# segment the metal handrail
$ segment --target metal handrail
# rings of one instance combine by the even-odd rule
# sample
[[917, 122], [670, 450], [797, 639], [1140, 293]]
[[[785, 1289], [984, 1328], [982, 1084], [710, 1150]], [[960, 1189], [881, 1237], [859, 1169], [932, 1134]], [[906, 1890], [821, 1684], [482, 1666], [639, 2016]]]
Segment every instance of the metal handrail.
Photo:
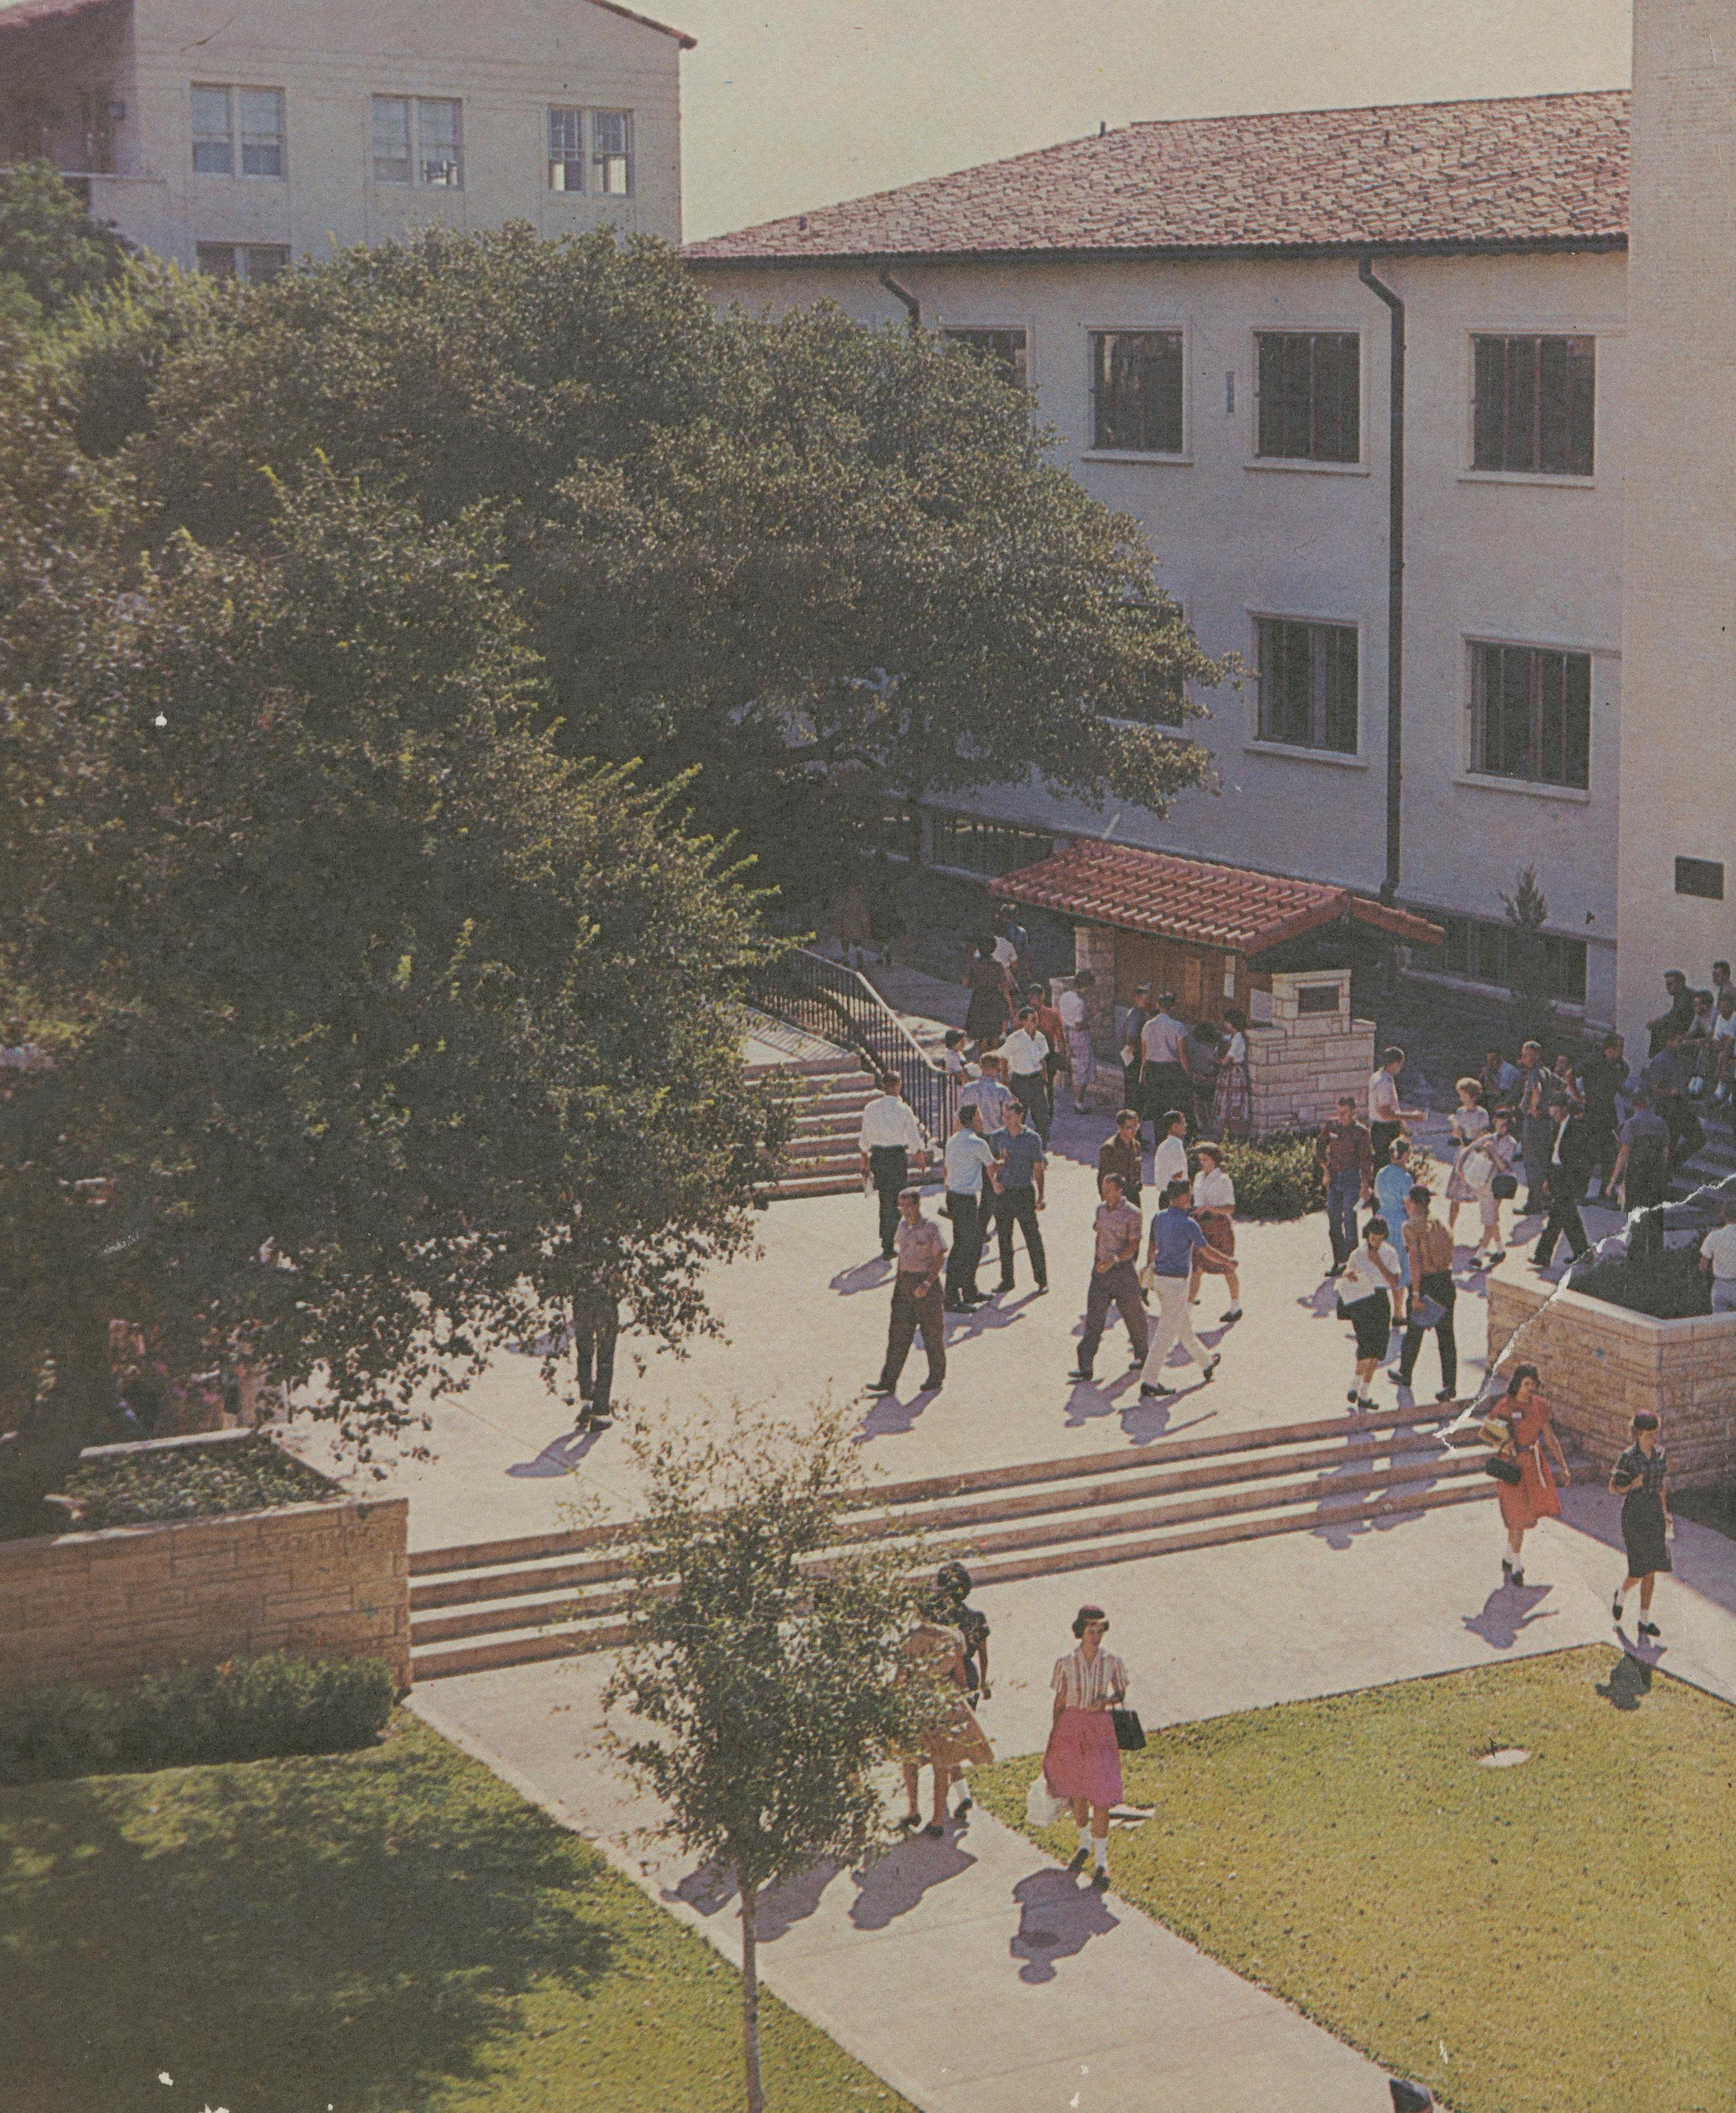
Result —
[[764, 1011], [820, 1038], [859, 1052], [878, 1070], [896, 1072], [917, 1121], [936, 1149], [943, 1146], [953, 1127], [959, 1080], [923, 1049], [895, 1011], [863, 974], [806, 948], [795, 947], [782, 956], [757, 978], [750, 996]]

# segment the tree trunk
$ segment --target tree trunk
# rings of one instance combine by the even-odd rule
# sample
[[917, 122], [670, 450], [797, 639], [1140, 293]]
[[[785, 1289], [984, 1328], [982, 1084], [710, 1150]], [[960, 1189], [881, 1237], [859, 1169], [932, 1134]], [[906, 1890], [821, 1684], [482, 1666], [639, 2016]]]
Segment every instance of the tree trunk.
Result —
[[747, 2113], [763, 2113], [764, 2100], [760, 2068], [757, 1938], [758, 1886], [747, 1883], [738, 1869], [737, 1876], [741, 1902], [742, 1954], [743, 2049]]

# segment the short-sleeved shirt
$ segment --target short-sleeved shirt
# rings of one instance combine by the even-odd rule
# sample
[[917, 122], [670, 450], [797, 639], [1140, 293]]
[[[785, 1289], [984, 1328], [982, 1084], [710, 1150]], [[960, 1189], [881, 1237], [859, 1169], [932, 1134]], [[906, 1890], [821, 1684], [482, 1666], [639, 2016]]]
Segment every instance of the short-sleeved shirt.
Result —
[[1115, 1695], [1126, 1693], [1128, 1683], [1125, 1666], [1118, 1656], [1100, 1648], [1093, 1659], [1087, 1660], [1082, 1648], [1055, 1661], [1051, 1680], [1052, 1691], [1064, 1698], [1064, 1706], [1077, 1709], [1110, 1700]]
[[1153, 1183], [1157, 1195], [1161, 1198], [1171, 1180], [1187, 1179], [1189, 1173], [1186, 1144], [1182, 1139], [1171, 1135], [1159, 1139], [1154, 1156]]
[[1192, 1274], [1193, 1252], [1207, 1245], [1206, 1237], [1196, 1221], [1179, 1208], [1165, 1208], [1153, 1216], [1150, 1230], [1154, 1248], [1154, 1274], [1167, 1278], [1186, 1277]]
[[1620, 1492], [1624, 1495], [1638, 1494], [1660, 1495], [1667, 1471], [1665, 1448], [1656, 1444], [1648, 1454], [1636, 1444], [1625, 1449], [1616, 1462], [1612, 1479], [1620, 1484], [1630, 1482], [1634, 1485]]
[[1370, 1075], [1368, 1088], [1369, 1116], [1371, 1122], [1394, 1122], [1401, 1120], [1400, 1093], [1395, 1075], [1383, 1067]]
[[1727, 1014], [1721, 1011], [1715, 1016], [1711, 1032], [1715, 1039], [1736, 1040], [1736, 1010]]
[[948, 1191], [974, 1197], [981, 1193], [985, 1171], [992, 1165], [996, 1155], [989, 1141], [977, 1131], [960, 1130], [949, 1138], [945, 1150], [945, 1181]]
[[1228, 1211], [1233, 1209], [1235, 1203], [1234, 1184], [1231, 1176], [1220, 1167], [1209, 1173], [1203, 1171], [1194, 1178], [1192, 1200], [1196, 1209]]
[[1617, 1132], [1619, 1142], [1628, 1148], [1627, 1169], [1631, 1173], [1649, 1174], [1661, 1171], [1670, 1135], [1668, 1124], [1652, 1109], [1637, 1108]]
[[991, 1136], [1000, 1129], [1005, 1108], [1017, 1098], [999, 1079], [985, 1075], [972, 1082], [960, 1092], [957, 1104], [960, 1109], [973, 1104], [981, 1111], [983, 1131]]
[[1706, 1234], [1702, 1243], [1701, 1255], [1710, 1261], [1714, 1280], [1723, 1281], [1736, 1281], [1736, 1223], [1727, 1223]]
[[991, 1141], [997, 1156], [1004, 1156], [1005, 1161], [1000, 1173], [1000, 1185], [1005, 1189], [1034, 1186], [1036, 1168], [1046, 1163], [1041, 1139], [1034, 1130], [1025, 1129], [1016, 1138], [1005, 1130], [998, 1133]]
[[1184, 1024], [1166, 1012], [1161, 1012], [1146, 1021], [1141, 1032], [1141, 1047], [1144, 1061], [1153, 1065], [1179, 1065], [1183, 1061], [1182, 1052], [1189, 1032]]
[[1005, 1063], [1009, 1072], [1015, 1076], [1028, 1075], [1041, 1071], [1045, 1058], [1050, 1053], [1048, 1039], [1041, 1033], [1033, 1033], [1020, 1029], [1004, 1038], [997, 1053]]
[[946, 1257], [945, 1241], [937, 1225], [932, 1220], [920, 1219], [914, 1225], [907, 1224], [901, 1216], [894, 1236], [899, 1273], [921, 1276], [932, 1276], [945, 1266]]
[[1069, 990], [1061, 993], [1056, 1002], [1056, 1011], [1064, 1026], [1069, 1030], [1082, 1029], [1087, 1024], [1087, 1012], [1084, 997], [1076, 990]]
[[[1354, 1248], [1345, 1264], [1341, 1280], [1340, 1299], [1346, 1307], [1390, 1289], [1386, 1277], [1381, 1274], [1365, 1244]], [[1401, 1257], [1390, 1241], [1383, 1241], [1378, 1248], [1379, 1261], [1395, 1280], [1401, 1278]]]
[[1131, 1243], [1137, 1246], [1141, 1229], [1139, 1212], [1125, 1202], [1112, 1207], [1105, 1202], [1097, 1207], [1094, 1221], [1096, 1248], [1095, 1260], [1099, 1265], [1107, 1265], [1120, 1259]]

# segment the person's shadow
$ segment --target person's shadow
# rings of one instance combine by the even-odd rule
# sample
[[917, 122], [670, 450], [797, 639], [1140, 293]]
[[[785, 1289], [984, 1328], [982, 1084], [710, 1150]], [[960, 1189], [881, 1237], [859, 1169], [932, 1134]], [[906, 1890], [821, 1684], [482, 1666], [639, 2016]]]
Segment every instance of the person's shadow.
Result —
[[918, 1905], [927, 1890], [955, 1878], [978, 1860], [959, 1846], [955, 1833], [950, 1832], [939, 1841], [920, 1834], [900, 1841], [853, 1874], [859, 1890], [849, 1913], [852, 1924], [860, 1930], [880, 1931]]
[[1638, 1709], [1652, 1687], [1652, 1663], [1638, 1655], [1635, 1646], [1629, 1645], [1623, 1636], [1624, 1654], [1612, 1669], [1608, 1682], [1596, 1683], [1595, 1692], [1619, 1710], [1629, 1713]]
[[863, 1420], [854, 1442], [867, 1443], [881, 1437], [909, 1434], [934, 1397], [935, 1390], [923, 1387], [906, 1403], [895, 1394], [880, 1395]]
[[604, 1434], [597, 1431], [572, 1431], [564, 1433], [549, 1443], [533, 1460], [511, 1464], [505, 1471], [509, 1477], [522, 1479], [558, 1477], [573, 1472]]
[[1548, 1586], [1516, 1587], [1501, 1585], [1492, 1591], [1479, 1614], [1463, 1618], [1465, 1627], [1497, 1650], [1511, 1650], [1521, 1632], [1537, 1621], [1553, 1618], [1558, 1610], [1541, 1609], [1539, 1604], [1553, 1588]]
[[1295, 1303], [1317, 1319], [1336, 1320], [1339, 1293], [1337, 1280], [1326, 1279], [1313, 1292], [1299, 1297]]
[[1102, 1895], [1062, 1869], [1045, 1869], [1031, 1873], [1014, 1887], [1012, 1896], [1020, 1907], [1020, 1926], [1009, 1944], [1010, 1956], [1021, 1962], [1018, 1978], [1028, 1985], [1038, 1985], [1055, 1979], [1055, 1960], [1080, 1954], [1093, 1937], [1106, 1934], [1119, 1924]]
[[829, 1287], [842, 1297], [884, 1287], [894, 1272], [894, 1263], [877, 1256], [840, 1271], [830, 1280]]

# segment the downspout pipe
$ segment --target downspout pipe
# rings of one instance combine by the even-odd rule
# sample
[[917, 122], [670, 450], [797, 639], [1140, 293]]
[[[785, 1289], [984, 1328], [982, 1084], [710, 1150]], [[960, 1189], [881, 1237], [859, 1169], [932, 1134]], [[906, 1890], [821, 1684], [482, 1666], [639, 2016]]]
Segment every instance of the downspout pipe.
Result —
[[921, 327], [922, 320], [919, 299], [893, 277], [890, 267], [882, 267], [878, 275], [879, 283], [904, 305], [907, 312], [910, 328], [914, 331]]
[[1380, 897], [1389, 903], [1396, 900], [1400, 886], [1401, 864], [1405, 522], [1404, 457], [1405, 450], [1406, 308], [1404, 301], [1375, 275], [1372, 255], [1360, 259], [1359, 278], [1389, 310], [1390, 375], [1389, 381], [1387, 778], [1386, 788], [1386, 864]]

